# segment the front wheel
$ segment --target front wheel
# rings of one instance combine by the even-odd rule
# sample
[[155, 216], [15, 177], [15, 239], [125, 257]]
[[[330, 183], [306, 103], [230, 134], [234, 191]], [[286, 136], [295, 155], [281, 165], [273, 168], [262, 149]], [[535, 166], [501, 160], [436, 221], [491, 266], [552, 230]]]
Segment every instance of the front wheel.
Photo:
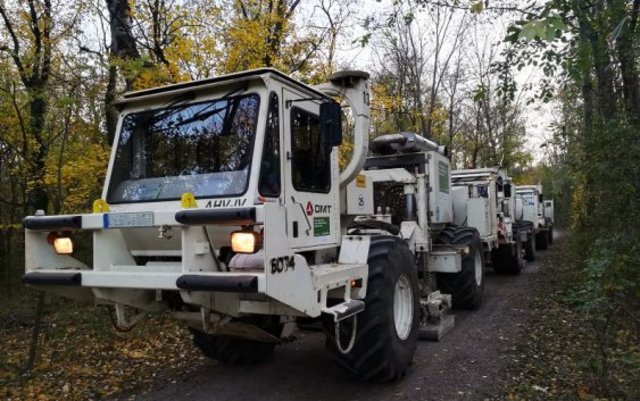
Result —
[[[336, 336], [336, 324], [329, 315], [322, 316], [328, 347], [334, 360], [343, 368], [360, 379], [381, 382], [386, 382], [403, 377], [411, 363], [417, 345], [419, 317], [419, 298], [417, 270], [413, 255], [404, 241], [394, 236], [381, 235], [372, 237], [370, 247], [368, 260], [369, 272], [364, 310], [353, 318], [344, 320], [339, 323], [338, 335]], [[346, 352], [352, 336], [354, 321], [356, 325], [355, 340], [351, 349]]]
[[[189, 328], [190, 332], [192, 333], [194, 345], [200, 349], [205, 356], [225, 364], [234, 365], [250, 365], [262, 362], [269, 359], [273, 355], [276, 344], [257, 341], [238, 337], [209, 334], [197, 329]], [[283, 325], [279, 323], [277, 317], [264, 316], [259, 323], [259, 327], [279, 338]]]

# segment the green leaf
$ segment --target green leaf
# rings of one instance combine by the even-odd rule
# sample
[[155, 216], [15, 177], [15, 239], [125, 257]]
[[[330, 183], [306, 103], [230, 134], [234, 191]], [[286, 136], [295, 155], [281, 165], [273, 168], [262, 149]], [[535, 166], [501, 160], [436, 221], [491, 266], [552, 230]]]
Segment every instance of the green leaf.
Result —
[[470, 6], [470, 12], [474, 14], [478, 14], [482, 12], [484, 8], [484, 5], [482, 0], [481, 0], [474, 3]]
[[478, 86], [474, 92], [473, 97], [474, 102], [480, 102], [486, 98], [486, 88], [482, 84]]
[[532, 40], [540, 36], [540, 30], [539, 21], [531, 21], [523, 26], [518, 35], [518, 38], [521, 39]]
[[563, 31], [567, 29], [567, 26], [564, 21], [560, 16], [553, 16], [548, 18], [547, 17], [547, 22], [550, 27], [556, 30], [558, 30]]
[[562, 18], [558, 16], [552, 16], [542, 19], [530, 21], [523, 25], [523, 26], [519, 33], [518, 38], [527, 40], [540, 39], [551, 42], [556, 39], [557, 32], [566, 30], [567, 27]]

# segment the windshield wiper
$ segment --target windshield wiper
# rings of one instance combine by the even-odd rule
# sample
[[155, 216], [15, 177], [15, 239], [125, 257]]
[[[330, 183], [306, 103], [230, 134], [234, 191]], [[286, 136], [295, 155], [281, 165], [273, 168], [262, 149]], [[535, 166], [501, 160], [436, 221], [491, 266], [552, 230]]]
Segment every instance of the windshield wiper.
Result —
[[[181, 103], [192, 100], [196, 97], [193, 92], [188, 92], [188, 93], [178, 96], [165, 105], [165, 109], [158, 113], [157, 114], [153, 113], [147, 118], [142, 121], [142, 125], [150, 127], [161, 121], [169, 118], [183, 110], [183, 108], [175, 107]], [[208, 108], [217, 104], [218, 102], [226, 100], [239, 92], [247, 90], [247, 84], [226, 94], [220, 98], [215, 100], [208, 106], [201, 110], [193, 116], [176, 124], [173, 127], [181, 126], [198, 120], [203, 120], [227, 108], [227, 106], [205, 113]]]
[[216, 100], [208, 106], [199, 111], [192, 116], [176, 124], [174, 127], [182, 126], [191, 123], [195, 121], [202, 121], [224, 110], [229, 108], [233, 103], [228, 102], [222, 107], [216, 108], [212, 110], [207, 110], [211, 107], [223, 101], [227, 100], [231, 97], [239, 93], [240, 92], [244, 92], [247, 88], [246, 84], [244, 86], [234, 90], [226, 94], [222, 97]]

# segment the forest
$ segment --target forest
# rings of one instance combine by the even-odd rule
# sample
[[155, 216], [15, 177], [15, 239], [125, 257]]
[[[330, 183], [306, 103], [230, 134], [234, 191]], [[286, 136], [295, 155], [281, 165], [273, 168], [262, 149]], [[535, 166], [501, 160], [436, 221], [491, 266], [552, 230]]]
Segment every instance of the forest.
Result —
[[[47, 214], [87, 212], [100, 194], [118, 118], [114, 103], [124, 92], [262, 67], [273, 67], [308, 84], [322, 83], [331, 73], [348, 68], [371, 72], [372, 105], [371, 137], [406, 131], [413, 131], [449, 147], [453, 164], [460, 169], [504, 165], [520, 183], [543, 183], [546, 196], [555, 200], [561, 224], [570, 234], [571, 284], [562, 295], [567, 304], [587, 315], [599, 349], [586, 363], [586, 372], [596, 378], [596, 393], [621, 400], [638, 390], [616, 380], [615, 370], [621, 367], [640, 376], [640, 356], [636, 341], [640, 328], [640, 265], [636, 256], [640, 249], [640, 61], [639, 0], [559, 0], [537, 1], [493, 0], [101, 0], [0, 0], [0, 300], [0, 309], [26, 294], [19, 280], [24, 270], [24, 217], [42, 209]], [[39, 296], [31, 294], [25, 302], [35, 305]], [[342, 154], [348, 155], [350, 143], [343, 143]]]

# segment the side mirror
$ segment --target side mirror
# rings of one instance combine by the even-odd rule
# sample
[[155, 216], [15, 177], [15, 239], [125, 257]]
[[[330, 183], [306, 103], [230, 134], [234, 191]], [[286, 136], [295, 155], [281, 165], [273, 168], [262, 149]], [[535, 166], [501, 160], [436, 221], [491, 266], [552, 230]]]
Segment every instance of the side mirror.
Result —
[[543, 194], [539, 194], [538, 196], [538, 200], [541, 204], [543, 201]]
[[334, 101], [325, 101], [320, 106], [320, 115], [321, 137], [325, 144], [327, 144], [331, 147], [339, 146], [342, 141], [342, 112], [340, 104]]
[[510, 183], [505, 183], [503, 187], [503, 191], [505, 199], [506, 198], [511, 198], [512, 194], [511, 192], [511, 188], [512, 188]]

